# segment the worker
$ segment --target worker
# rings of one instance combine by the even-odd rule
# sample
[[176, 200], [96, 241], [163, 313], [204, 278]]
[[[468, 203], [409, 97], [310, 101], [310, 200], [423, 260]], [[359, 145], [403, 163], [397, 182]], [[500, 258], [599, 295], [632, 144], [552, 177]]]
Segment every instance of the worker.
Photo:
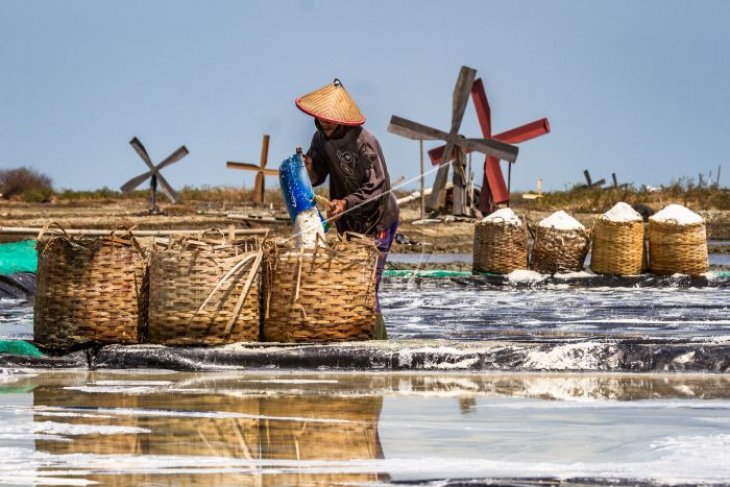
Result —
[[321, 185], [329, 175], [329, 192], [331, 204], [326, 217], [335, 222], [338, 233], [353, 232], [366, 235], [375, 239], [380, 255], [377, 263], [376, 282], [376, 316], [375, 339], [386, 339], [387, 334], [377, 295], [385, 262], [399, 223], [399, 210], [391, 185], [385, 159], [380, 144], [374, 135], [362, 127], [366, 119], [339, 79], [335, 79], [332, 83], [296, 99], [296, 106], [305, 113], [312, 116], [317, 129], [304, 159], [313, 186]]

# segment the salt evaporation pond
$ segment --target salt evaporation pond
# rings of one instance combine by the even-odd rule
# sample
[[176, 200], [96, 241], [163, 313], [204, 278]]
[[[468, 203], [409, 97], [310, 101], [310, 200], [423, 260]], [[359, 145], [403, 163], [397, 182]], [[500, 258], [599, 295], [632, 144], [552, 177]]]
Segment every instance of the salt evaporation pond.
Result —
[[[190, 373], [148, 370], [143, 372], [45, 372], [5, 369], [0, 377], [0, 485], [183, 485], [458, 485], [454, 479], [480, 479], [468, 485], [556, 485], [600, 485], [620, 481], [643, 484], [724, 484], [730, 476], [730, 377], [719, 375], [478, 374], [290, 373]], [[435, 479], [453, 479], [437, 483], [425, 482]]]

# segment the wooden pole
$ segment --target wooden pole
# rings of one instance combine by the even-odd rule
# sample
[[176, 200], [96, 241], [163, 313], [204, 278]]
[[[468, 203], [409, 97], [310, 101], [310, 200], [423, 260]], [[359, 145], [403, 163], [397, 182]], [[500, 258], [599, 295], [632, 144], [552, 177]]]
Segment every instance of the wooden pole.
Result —
[[[185, 229], [174, 230], [172, 229], [162, 229], [158, 230], [132, 230], [130, 233], [134, 236], [147, 237], [177, 235], [190, 235], [201, 234], [207, 231], [203, 229], [199, 230]], [[94, 229], [66, 229], [65, 233], [69, 235], [100, 236], [107, 236], [113, 233], [120, 234], [126, 234], [126, 230]], [[38, 235], [41, 231], [43, 227], [0, 227], [0, 234]], [[263, 235], [269, 233], [269, 229], [262, 228], [260, 229], [234, 229], [234, 235]], [[56, 236], [65, 234], [60, 229], [51, 227], [44, 232], [45, 235], [52, 235]]]
[[425, 188], [424, 165], [424, 155], [423, 140], [420, 140], [420, 176], [420, 218], [421, 220], [425, 219]]

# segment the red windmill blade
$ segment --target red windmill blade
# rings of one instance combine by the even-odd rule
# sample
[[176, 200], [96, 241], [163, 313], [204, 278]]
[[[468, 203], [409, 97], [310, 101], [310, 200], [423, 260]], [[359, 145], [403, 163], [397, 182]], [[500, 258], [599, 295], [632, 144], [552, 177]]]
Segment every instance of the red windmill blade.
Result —
[[[471, 93], [482, 132], [485, 138], [491, 138], [509, 144], [517, 144], [540, 136], [550, 132], [549, 122], [546, 117], [500, 133], [492, 136], [491, 111], [482, 79], [476, 79], [472, 85]], [[480, 211], [485, 214], [492, 212], [496, 204], [508, 202], [510, 190], [504, 179], [500, 164], [500, 160], [487, 154], [484, 165], [484, 173], [480, 201]], [[440, 146], [428, 151], [433, 164], [438, 166], [443, 160], [443, 154], [446, 147]]]

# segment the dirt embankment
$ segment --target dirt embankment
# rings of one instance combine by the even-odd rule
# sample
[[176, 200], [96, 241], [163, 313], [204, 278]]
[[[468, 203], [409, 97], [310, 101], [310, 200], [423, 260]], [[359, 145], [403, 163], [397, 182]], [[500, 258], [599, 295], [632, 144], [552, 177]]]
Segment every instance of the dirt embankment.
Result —
[[[223, 203], [200, 203], [184, 205], [162, 205], [163, 215], [150, 215], [147, 211], [147, 202], [142, 199], [125, 200], [81, 201], [41, 204], [0, 202], [0, 227], [41, 227], [51, 220], [66, 228], [80, 228], [121, 229], [134, 227], [138, 229], [203, 229], [218, 228], [225, 231], [231, 224], [241, 228], [269, 228], [273, 236], [287, 236], [291, 234], [291, 226], [284, 220], [276, 224], [229, 218], [230, 214], [241, 214], [251, 209], [243, 206]], [[433, 253], [437, 254], [472, 253], [474, 222], [460, 219], [445, 222], [420, 224], [418, 220], [419, 214], [416, 209], [407, 207], [401, 210], [398, 242], [394, 244], [393, 251], [401, 253]], [[730, 240], [730, 211], [707, 211], [701, 213], [706, 220], [711, 253], [730, 253], [730, 246], [713, 245], [712, 241]], [[517, 210], [518, 214], [525, 217], [529, 225], [534, 225], [550, 214], [545, 212], [523, 212]], [[574, 214], [587, 228], [591, 228], [594, 221], [600, 214]], [[266, 218], [282, 214], [263, 208], [254, 211]], [[0, 235], [3, 241], [17, 240], [22, 237], [6, 235]]]

